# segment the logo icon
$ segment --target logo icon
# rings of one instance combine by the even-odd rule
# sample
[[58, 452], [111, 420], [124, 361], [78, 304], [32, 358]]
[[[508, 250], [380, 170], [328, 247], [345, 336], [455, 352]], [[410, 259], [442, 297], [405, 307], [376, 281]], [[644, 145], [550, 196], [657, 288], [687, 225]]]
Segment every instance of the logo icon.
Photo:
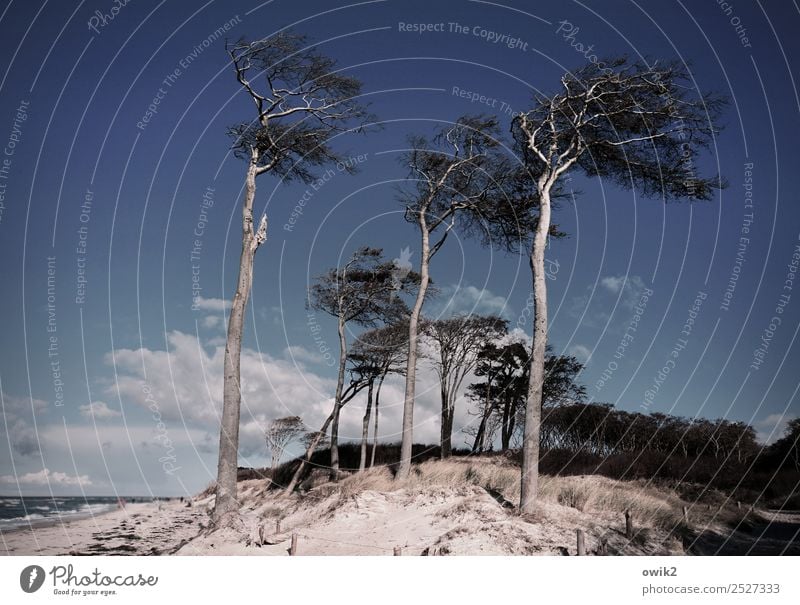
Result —
[[401, 289], [403, 280], [408, 276], [412, 268], [411, 257], [413, 253], [411, 252], [409, 246], [402, 249], [398, 258], [393, 259], [392, 277], [393, 285], [393, 290], [397, 291]]
[[43, 568], [37, 565], [30, 565], [23, 569], [20, 575], [20, 585], [23, 591], [27, 593], [33, 593], [40, 589], [44, 582], [45, 578], [45, 572]]

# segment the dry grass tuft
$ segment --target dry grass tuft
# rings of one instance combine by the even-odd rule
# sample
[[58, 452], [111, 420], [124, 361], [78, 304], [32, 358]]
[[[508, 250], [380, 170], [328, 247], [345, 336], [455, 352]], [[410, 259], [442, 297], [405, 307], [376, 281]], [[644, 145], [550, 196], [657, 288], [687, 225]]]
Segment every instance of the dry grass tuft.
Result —
[[635, 522], [639, 525], [649, 525], [669, 530], [679, 527], [682, 522], [682, 512], [681, 508], [684, 503], [677, 495], [663, 491], [642, 482], [627, 482], [614, 480], [600, 476], [592, 475], [576, 477], [545, 477], [540, 486], [542, 499], [589, 512], [596, 511], [622, 514], [626, 509], [630, 511]]
[[[338, 507], [364, 492], [371, 491], [388, 493], [403, 490], [412, 493], [421, 493], [431, 488], [460, 489], [475, 486], [485, 489], [498, 501], [506, 505], [518, 503], [520, 470], [513, 462], [501, 457], [471, 457], [443, 460], [430, 460], [414, 465], [408, 479], [396, 480], [388, 467], [384, 466], [346, 475], [337, 483], [330, 483], [321, 475], [310, 482], [310, 491], [301, 498], [309, 504], [326, 500], [327, 511], [333, 513]], [[648, 527], [663, 529], [669, 532], [686, 529], [682, 515], [682, 506], [687, 505], [673, 489], [660, 488], [643, 481], [619, 481], [597, 475], [580, 476], [542, 476], [539, 487], [540, 499], [544, 504], [568, 507], [588, 515], [619, 516], [621, 522], [624, 510], [631, 510], [636, 529]], [[702, 524], [716, 514], [715, 521], [730, 521], [731, 511], [702, 511], [697, 507], [690, 509], [692, 524]], [[270, 511], [270, 517], [278, 511]]]

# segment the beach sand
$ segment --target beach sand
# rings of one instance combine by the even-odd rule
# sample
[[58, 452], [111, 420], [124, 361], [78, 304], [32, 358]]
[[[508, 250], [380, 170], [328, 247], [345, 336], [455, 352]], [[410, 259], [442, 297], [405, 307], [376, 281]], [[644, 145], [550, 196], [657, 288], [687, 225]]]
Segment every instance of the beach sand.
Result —
[[124, 508], [86, 518], [43, 526], [16, 529], [8, 531], [0, 531], [0, 555], [142, 555], [169, 554], [201, 531], [201, 524], [208, 523], [207, 509], [203, 506], [188, 507], [177, 500], [171, 501], [140, 503], [130, 503]]
[[[217, 555], [288, 556], [294, 538], [297, 555], [394, 555], [397, 548], [402, 556], [436, 555], [576, 555], [576, 527], [584, 531], [587, 554], [646, 555], [785, 554], [800, 555], [800, 513], [759, 510], [751, 512], [697, 505], [691, 509], [690, 527], [678, 527], [683, 521], [682, 507], [690, 505], [670, 491], [634, 482], [620, 482], [597, 476], [546, 478], [536, 517], [520, 517], [501, 491], [481, 485], [489, 480], [504, 485], [509, 496], [516, 492], [517, 470], [498, 461], [431, 462], [420, 465], [415, 476], [399, 485], [385, 468], [348, 476], [337, 484], [323, 482], [304, 492], [285, 497], [262, 480], [239, 481], [240, 526], [209, 530], [213, 495], [196, 496], [191, 507], [178, 501], [128, 504], [125, 509], [54, 525], [0, 532], [0, 555]], [[632, 507], [635, 527], [633, 540], [626, 537], [622, 509]], [[586, 493], [588, 498], [579, 508], [562, 503], [565, 494]], [[465, 480], [465, 469], [472, 469], [471, 480]]]

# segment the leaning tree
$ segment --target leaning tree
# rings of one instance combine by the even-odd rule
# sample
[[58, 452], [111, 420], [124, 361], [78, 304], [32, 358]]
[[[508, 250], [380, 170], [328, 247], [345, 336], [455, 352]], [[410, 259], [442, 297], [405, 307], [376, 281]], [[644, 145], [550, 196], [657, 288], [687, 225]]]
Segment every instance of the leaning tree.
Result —
[[645, 196], [667, 201], [673, 199], [708, 200], [722, 184], [720, 178], [698, 177], [696, 163], [702, 151], [710, 146], [718, 129], [717, 123], [725, 101], [717, 96], [697, 93], [687, 70], [680, 63], [652, 64], [617, 59], [601, 65], [590, 64], [561, 78], [561, 91], [549, 96], [536, 96], [533, 109], [514, 117], [512, 132], [537, 190], [538, 202], [536, 210], [538, 218], [530, 253], [535, 306], [531, 363], [524, 431], [520, 507], [522, 513], [534, 513], [538, 487], [539, 442], [541, 423], [542, 386], [545, 379], [545, 354], [548, 328], [545, 265], [545, 251], [551, 223], [552, 194], [569, 170], [578, 169], [590, 177], [600, 176], [625, 187], [635, 189]]
[[364, 470], [367, 466], [368, 442], [370, 422], [374, 403], [373, 443], [369, 466], [374, 466], [378, 441], [379, 412], [380, 396], [383, 384], [389, 373], [403, 374], [407, 347], [408, 328], [405, 319], [362, 333], [354, 343], [349, 356], [352, 362], [369, 381], [365, 411], [362, 421], [362, 437], [359, 470]]
[[[339, 472], [338, 435], [340, 412], [343, 405], [344, 382], [348, 357], [346, 327], [351, 323], [366, 327], [374, 327], [381, 322], [391, 322], [406, 314], [407, 308], [401, 297], [403, 293], [413, 288], [417, 278], [417, 273], [409, 271], [402, 278], [398, 277], [394, 263], [384, 260], [381, 249], [364, 247], [357, 250], [342, 267], [332, 269], [317, 278], [309, 289], [309, 306], [333, 316], [336, 320], [339, 346], [339, 363], [333, 409], [329, 422], [320, 430], [324, 433], [330, 424], [331, 479], [337, 481]], [[369, 386], [368, 373], [361, 372], [367, 381]]]
[[416, 386], [416, 371], [420, 317], [430, 280], [430, 262], [444, 244], [450, 232], [457, 226], [468, 231], [481, 224], [483, 211], [492, 206], [493, 198], [498, 192], [498, 179], [494, 176], [502, 161], [496, 119], [479, 116], [463, 116], [453, 124], [440, 129], [431, 141], [421, 135], [410, 138], [411, 150], [401, 158], [409, 171], [409, 189], [404, 192], [405, 218], [419, 229], [421, 241], [420, 268], [420, 286], [410, 314], [408, 326], [408, 350], [402, 426], [401, 451], [397, 479], [409, 476], [411, 466], [413, 435], [413, 416]]
[[331, 442], [328, 436], [327, 431], [337, 413], [349, 402], [355, 398], [363, 389], [369, 387], [369, 375], [365, 374], [362, 368], [354, 364], [348, 369], [350, 376], [350, 382], [342, 389], [339, 406], [335, 406], [331, 412], [324, 421], [320, 431], [310, 431], [303, 436], [302, 443], [305, 449], [305, 454], [300, 460], [290, 481], [283, 491], [284, 496], [292, 494], [303, 476], [307, 467], [311, 462], [313, 455], [317, 448], [331, 447]]
[[237, 475], [241, 398], [240, 361], [244, 316], [252, 286], [254, 255], [267, 238], [267, 214], [262, 214], [257, 228], [253, 220], [257, 177], [270, 173], [283, 181], [294, 180], [309, 182], [314, 178], [314, 168], [344, 160], [331, 146], [330, 140], [339, 133], [363, 127], [369, 117], [358, 99], [362, 89], [359, 81], [336, 70], [334, 61], [309, 45], [305, 37], [290, 32], [282, 32], [268, 38], [251, 42], [241, 40], [227, 47], [238, 83], [255, 108], [254, 119], [229, 127], [234, 155], [247, 163], [242, 206], [242, 243], [237, 284], [230, 311], [224, 362], [223, 395], [216, 496], [213, 519], [216, 524], [228, 524], [238, 520]]
[[[398, 295], [398, 288], [402, 289], [412, 282], [415, 274], [410, 273], [398, 284], [394, 263], [383, 259], [382, 250], [364, 247], [356, 251], [343, 267], [329, 270], [326, 274], [319, 277], [309, 290], [309, 303], [312, 308], [326, 312], [336, 318], [339, 347], [339, 367], [331, 428], [330, 446], [331, 458], [331, 478], [336, 481], [339, 470], [338, 441], [339, 416], [342, 405], [342, 394], [347, 357], [346, 325], [351, 322], [366, 327], [373, 327], [380, 321], [390, 320], [404, 312], [398, 307], [405, 307]], [[370, 376], [365, 370], [363, 376]]]

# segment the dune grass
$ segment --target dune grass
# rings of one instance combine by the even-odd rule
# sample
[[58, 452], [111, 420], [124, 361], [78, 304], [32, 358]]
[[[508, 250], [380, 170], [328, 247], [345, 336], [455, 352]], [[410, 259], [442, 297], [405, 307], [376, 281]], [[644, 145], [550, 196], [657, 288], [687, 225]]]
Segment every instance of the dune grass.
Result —
[[[692, 506], [691, 502], [683, 501], [674, 490], [660, 487], [643, 481], [619, 481], [596, 475], [580, 476], [543, 476], [540, 480], [540, 500], [546, 503], [570, 507], [587, 514], [598, 513], [622, 515], [625, 510], [629, 510], [637, 526], [650, 526], [672, 531], [685, 529], [682, 507], [689, 507], [691, 517], [696, 524], [706, 523], [713, 518], [720, 522], [735, 522], [736, 512], [729, 509], [706, 510], [705, 506]], [[467, 486], [477, 486], [515, 505], [518, 501], [520, 470], [516, 464], [500, 457], [475, 457], [425, 461], [414, 466], [408, 479], [396, 480], [388, 467], [380, 467], [349, 475], [336, 484], [323, 482], [311, 491], [318, 497], [337, 495], [340, 503], [365, 491], [389, 492], [399, 490], [420, 491], [432, 488], [461, 488]]]

